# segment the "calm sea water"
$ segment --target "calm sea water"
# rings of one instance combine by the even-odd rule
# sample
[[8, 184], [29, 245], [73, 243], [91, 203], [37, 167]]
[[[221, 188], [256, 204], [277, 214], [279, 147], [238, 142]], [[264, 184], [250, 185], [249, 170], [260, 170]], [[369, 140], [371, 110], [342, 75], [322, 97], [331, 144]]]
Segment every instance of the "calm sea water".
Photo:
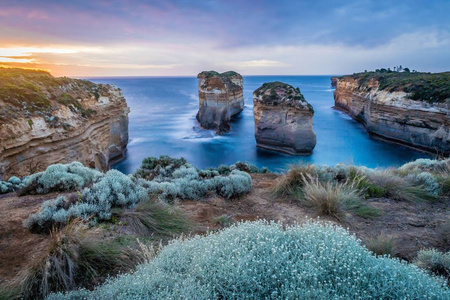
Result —
[[[284, 171], [290, 164], [303, 162], [324, 165], [333, 165], [341, 162], [372, 167], [397, 166], [420, 157], [429, 157], [425, 154], [402, 146], [381, 141], [370, 137], [362, 126], [343, 113], [332, 109], [334, 102], [329, 76], [245, 76], [244, 81], [244, 91], [245, 109], [231, 122], [231, 132], [217, 137], [210, 131], [200, 129], [195, 119], [198, 105], [197, 79], [193, 77], [136, 77], [90, 78], [93, 82], [113, 84], [121, 88], [131, 110], [129, 128], [130, 142], [125, 160], [114, 167], [125, 173], [132, 173], [139, 167], [143, 158], [150, 156], [168, 155], [174, 157], [184, 157], [195, 166], [202, 168], [224, 164], [231, 164], [237, 161], [248, 161], [260, 167], [265, 166], [274, 171]], [[299, 88], [305, 97], [315, 108], [314, 127], [317, 137], [317, 144], [312, 155], [296, 157], [258, 149], [255, 142], [253, 113], [252, 92], [265, 82], [279, 80]]]

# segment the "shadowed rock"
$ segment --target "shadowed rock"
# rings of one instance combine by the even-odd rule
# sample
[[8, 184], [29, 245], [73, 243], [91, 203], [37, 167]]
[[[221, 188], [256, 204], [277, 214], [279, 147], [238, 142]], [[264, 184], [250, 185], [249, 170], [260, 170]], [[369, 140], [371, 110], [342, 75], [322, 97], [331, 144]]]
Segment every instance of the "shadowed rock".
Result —
[[312, 118], [314, 114], [313, 108], [305, 99], [298, 88], [295, 88], [290, 85], [280, 82], [265, 83], [253, 93], [255, 129], [255, 137], [258, 147], [281, 152], [293, 155], [304, 155], [311, 154], [316, 144], [316, 136], [313, 127]]
[[229, 123], [232, 117], [241, 112], [244, 108], [243, 91], [243, 79], [241, 75], [235, 72], [231, 71], [223, 73], [219, 73], [214, 71], [202, 71], [198, 76], [199, 106], [199, 110], [196, 117], [202, 127], [206, 129], [211, 129], [215, 130], [217, 134], [221, 134], [230, 130]]

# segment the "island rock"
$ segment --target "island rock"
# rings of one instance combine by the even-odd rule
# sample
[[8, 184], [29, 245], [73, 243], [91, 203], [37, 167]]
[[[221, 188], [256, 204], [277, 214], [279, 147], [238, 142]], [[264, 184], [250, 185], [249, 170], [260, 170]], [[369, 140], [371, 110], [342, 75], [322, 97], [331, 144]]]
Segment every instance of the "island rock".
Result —
[[313, 127], [313, 119], [314, 111], [312, 107], [304, 98], [299, 89], [287, 84], [280, 82], [265, 83], [253, 93], [254, 114], [255, 128], [255, 135], [257, 146], [262, 148], [281, 152], [293, 155], [304, 155], [311, 154], [316, 144], [316, 136]]
[[198, 74], [199, 110], [196, 117], [202, 128], [215, 130], [217, 134], [221, 134], [230, 130], [230, 122], [231, 118], [241, 112], [244, 108], [243, 89], [243, 79], [241, 75], [235, 72], [231, 71], [223, 73], [219, 73], [214, 71], [205, 71]]
[[111, 85], [97, 84], [84, 80], [72, 79], [65, 77], [57, 78], [44, 71], [6, 68], [0, 68], [0, 178], [7, 178], [13, 175], [22, 176], [41, 171], [51, 164], [78, 161], [86, 165], [104, 171], [124, 157], [128, 141], [128, 117], [129, 109], [120, 89]]

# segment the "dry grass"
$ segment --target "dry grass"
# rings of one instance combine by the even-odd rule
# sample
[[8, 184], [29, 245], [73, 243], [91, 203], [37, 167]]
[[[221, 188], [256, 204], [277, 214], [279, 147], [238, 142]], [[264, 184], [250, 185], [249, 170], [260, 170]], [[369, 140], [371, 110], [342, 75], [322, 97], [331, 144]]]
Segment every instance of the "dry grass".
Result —
[[360, 207], [362, 195], [360, 191], [355, 188], [355, 182], [346, 182], [342, 183], [330, 182], [322, 183], [316, 178], [309, 176], [303, 176], [303, 187], [302, 191], [303, 197], [300, 197], [300, 201], [306, 205], [313, 208], [320, 215], [329, 215], [341, 220], [345, 217], [345, 209], [353, 209]]
[[290, 167], [289, 171], [280, 178], [277, 182], [272, 191], [275, 195], [280, 196], [284, 196], [289, 195], [294, 193], [303, 186], [304, 182], [304, 177], [309, 176], [316, 177], [317, 171], [314, 165], [306, 164], [308, 165], [294, 165]]
[[73, 290], [80, 287], [92, 285], [92, 280], [102, 278], [122, 272], [133, 270], [136, 265], [143, 260], [137, 251], [130, 251], [126, 246], [112, 240], [106, 240], [101, 228], [90, 229], [86, 224], [79, 219], [76, 219], [60, 230], [52, 230], [51, 235], [52, 241], [48, 256], [25, 274], [21, 289], [23, 298], [26, 299], [39, 299], [44, 298], [52, 292]]
[[397, 200], [413, 202], [430, 201], [434, 200], [434, 197], [427, 193], [422, 187], [418, 186], [414, 186], [407, 178], [401, 177], [395, 174], [393, 170], [388, 169], [386, 170], [378, 171], [370, 173], [368, 178], [372, 184], [384, 190], [391, 199]]
[[375, 254], [378, 255], [388, 255], [393, 256], [395, 253], [395, 240], [392, 238], [384, 234], [381, 234], [373, 238], [368, 239], [365, 243], [366, 247]]
[[175, 206], [164, 203], [165, 202], [147, 200], [149, 201], [144, 201], [138, 204], [135, 210], [125, 212], [122, 215], [135, 233], [142, 236], [158, 235], [169, 236], [187, 231], [193, 226], [192, 221], [189, 220], [181, 209]]

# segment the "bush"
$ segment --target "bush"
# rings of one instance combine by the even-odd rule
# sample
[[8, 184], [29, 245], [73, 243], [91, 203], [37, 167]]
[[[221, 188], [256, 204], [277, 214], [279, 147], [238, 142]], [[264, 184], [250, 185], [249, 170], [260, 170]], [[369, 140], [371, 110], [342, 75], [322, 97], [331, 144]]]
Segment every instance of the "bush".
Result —
[[429, 194], [435, 197], [437, 197], [439, 193], [439, 184], [437, 178], [430, 173], [428, 172], [422, 172], [418, 174], [411, 174], [407, 176], [407, 178], [417, 185], [418, 185], [424, 188], [422, 189], [427, 192]]
[[443, 253], [435, 249], [429, 249], [425, 250], [419, 250], [417, 257], [413, 263], [418, 266], [436, 274], [444, 276], [450, 279], [450, 252]]
[[81, 290], [65, 294], [51, 294], [48, 299], [257, 299], [360, 299], [448, 299], [450, 292], [444, 281], [430, 276], [415, 266], [395, 259], [374, 256], [353, 236], [340, 227], [312, 223], [285, 227], [281, 224], [259, 221], [234, 225], [217, 233], [202, 237], [198, 236], [184, 241], [178, 240], [163, 248], [151, 262], [139, 266], [136, 272], [113, 279], [91, 291]]
[[33, 231], [48, 231], [53, 225], [64, 225], [70, 220], [78, 217], [84, 220], [89, 220], [92, 224], [100, 220], [109, 220], [111, 217], [111, 207], [130, 207], [136, 204], [140, 201], [150, 199], [146, 190], [132, 181], [131, 178], [116, 170], [110, 170], [102, 177], [90, 188], [85, 188], [82, 193], [79, 200], [75, 202], [67, 200], [65, 197], [61, 196], [54, 200], [45, 201], [42, 205], [40, 211], [36, 214], [32, 214], [23, 224]]
[[147, 189], [148, 193], [158, 196], [160, 200], [171, 203], [179, 199], [184, 199], [197, 200], [203, 198], [208, 195], [215, 193], [228, 199], [239, 196], [250, 191], [252, 186], [251, 177], [245, 172], [236, 169], [241, 168], [251, 170], [252, 168], [246, 163], [238, 163], [234, 166], [229, 167], [224, 165], [219, 166], [217, 169], [211, 168], [203, 170], [199, 170], [188, 163], [182, 158], [178, 159], [171, 158], [167, 156], [161, 156], [159, 159], [152, 157], [144, 159], [142, 166], [134, 175], [137, 179], [138, 184]]
[[16, 191], [20, 189], [24, 186], [21, 179], [17, 177], [13, 176], [9, 178], [8, 181], [0, 181], [0, 194], [4, 194], [9, 193]]
[[74, 162], [66, 165], [60, 164], [55, 164], [48, 167], [46, 171], [37, 173], [29, 176], [25, 181], [23, 188], [19, 191], [20, 195], [35, 194], [46, 194], [50, 192], [63, 192], [80, 190], [84, 187], [93, 183], [93, 182], [104, 175], [101, 172], [85, 167], [79, 162]]
[[442, 160], [421, 159], [417, 159], [417, 160], [407, 163], [401, 166], [398, 170], [405, 173], [417, 173], [426, 171], [436, 173], [446, 172], [450, 172], [450, 159]]

